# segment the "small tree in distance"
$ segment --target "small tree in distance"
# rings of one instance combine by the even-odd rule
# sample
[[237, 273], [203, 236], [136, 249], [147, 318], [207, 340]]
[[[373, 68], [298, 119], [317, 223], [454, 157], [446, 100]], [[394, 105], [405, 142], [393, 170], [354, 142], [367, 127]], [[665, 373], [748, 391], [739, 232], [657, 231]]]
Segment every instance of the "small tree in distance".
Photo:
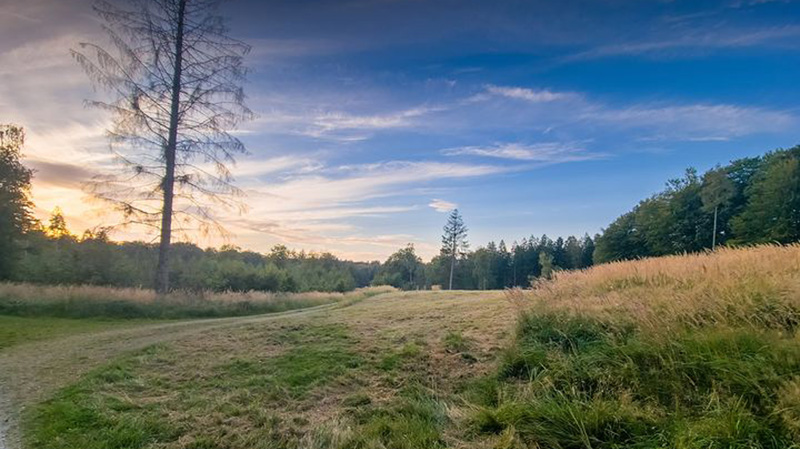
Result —
[[449, 216], [447, 223], [443, 228], [442, 245], [441, 254], [450, 260], [449, 282], [448, 289], [452, 291], [455, 267], [457, 259], [465, 254], [469, 247], [469, 245], [466, 239], [468, 230], [463, 221], [458, 209], [454, 209]]
[[222, 18], [217, 14], [218, 0], [131, 0], [116, 2], [97, 0], [93, 6], [112, 42], [108, 50], [97, 44], [83, 43], [72, 54], [95, 84], [107, 89], [114, 98], [110, 101], [93, 101], [88, 103], [109, 112], [114, 120], [108, 135], [117, 159], [126, 170], [124, 174], [99, 180], [92, 186], [96, 196], [113, 204], [125, 216], [122, 225], [137, 224], [149, 227], [160, 234], [156, 286], [160, 294], [169, 290], [169, 253], [173, 231], [224, 231], [212, 214], [212, 205], [238, 206], [230, 197], [239, 193], [233, 184], [228, 166], [233, 163], [235, 155], [245, 152], [243, 144], [229, 132], [252, 114], [245, 105], [242, 85], [246, 72], [242, 59], [249, 51], [249, 46], [230, 37]]
[[373, 281], [373, 285], [389, 285], [406, 290], [417, 289], [424, 286], [424, 265], [420, 257], [416, 255], [415, 249], [413, 244], [409, 243], [408, 245], [392, 254], [380, 268]]

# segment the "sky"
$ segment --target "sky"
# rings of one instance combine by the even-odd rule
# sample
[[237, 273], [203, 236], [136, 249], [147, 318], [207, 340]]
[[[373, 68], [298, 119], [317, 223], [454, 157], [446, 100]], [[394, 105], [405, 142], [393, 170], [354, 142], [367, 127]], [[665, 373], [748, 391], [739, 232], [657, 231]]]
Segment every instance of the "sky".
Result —
[[[472, 248], [503, 239], [508, 243], [533, 235], [563, 236], [593, 234], [692, 166], [703, 172], [719, 163], [800, 144], [800, 2], [787, 0], [558, 0], [343, 0], [231, 0], [221, 7], [234, 36], [253, 46], [246, 62], [251, 71], [245, 89], [256, 117], [236, 131], [249, 150], [232, 169], [247, 208], [243, 213], [219, 213], [230, 237], [188, 236], [201, 246], [228, 243], [265, 253], [276, 244], [309, 251], [328, 251], [352, 260], [380, 260], [410, 242], [426, 260], [436, 254], [447, 213], [457, 206], [467, 223]], [[45, 219], [59, 206], [75, 233], [116, 220], [86, 193], [84, 185], [108, 162], [107, 116], [83, 104], [99, 95], [68, 51], [79, 43], [101, 39], [101, 24], [92, 12], [90, 0], [0, 0], [0, 122], [21, 124], [27, 131], [25, 163], [36, 170], [32, 191], [38, 217]], [[114, 232], [117, 239], [154, 239], [133, 228]]]

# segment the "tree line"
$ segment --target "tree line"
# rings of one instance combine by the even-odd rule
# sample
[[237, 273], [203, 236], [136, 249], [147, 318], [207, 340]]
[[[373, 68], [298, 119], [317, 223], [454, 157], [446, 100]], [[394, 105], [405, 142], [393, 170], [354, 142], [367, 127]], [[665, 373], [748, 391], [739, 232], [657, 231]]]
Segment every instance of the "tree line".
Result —
[[700, 251], [712, 249], [717, 245], [747, 245], [765, 243], [787, 244], [800, 241], [800, 145], [792, 148], [773, 151], [762, 156], [738, 159], [724, 166], [718, 166], [700, 175], [693, 169], [688, 169], [683, 177], [668, 181], [664, 190], [640, 202], [637, 206], [611, 223], [596, 240], [595, 260], [599, 263], [618, 260]]
[[[344, 292], [370, 285], [379, 266], [377, 262], [367, 263], [341, 260], [329, 253], [311, 253], [292, 251], [282, 245], [276, 245], [267, 255], [230, 246], [203, 249], [191, 243], [172, 243], [169, 277], [174, 289], [194, 291], [238, 291], [305, 292], [309, 291]], [[80, 237], [69, 232], [62, 214], [56, 210], [47, 225], [31, 220], [32, 225], [17, 236], [13, 253], [5, 253], [0, 256], [5, 268], [0, 274], [2, 280], [43, 284], [81, 285], [85, 284], [118, 287], [155, 288], [154, 272], [158, 262], [158, 245], [144, 242], [116, 242], [109, 239], [106, 232], [85, 231]]]
[[451, 289], [475, 289], [482, 290], [529, 286], [537, 278], [548, 278], [557, 270], [586, 268], [592, 265], [595, 248], [594, 239], [587, 234], [581, 238], [574, 236], [552, 239], [547, 236], [525, 238], [509, 246], [502, 240], [498, 243], [493, 241], [470, 252], [467, 240], [467, 229], [458, 210], [453, 210], [444, 226], [440, 253], [427, 264], [416, 254], [414, 246], [410, 244], [391, 255], [380, 267], [373, 282], [376, 285], [389, 285], [406, 290], [427, 289], [435, 286]]

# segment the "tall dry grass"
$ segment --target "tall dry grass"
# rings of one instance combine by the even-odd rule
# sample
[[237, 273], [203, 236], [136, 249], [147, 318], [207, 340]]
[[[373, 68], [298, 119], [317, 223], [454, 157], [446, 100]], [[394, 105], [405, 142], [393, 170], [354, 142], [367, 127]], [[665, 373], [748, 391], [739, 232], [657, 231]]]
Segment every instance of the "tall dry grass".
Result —
[[472, 428], [482, 435], [502, 435], [497, 447], [619, 448], [742, 449], [800, 449], [800, 346], [797, 332], [800, 327], [800, 245], [727, 249], [701, 254], [664, 257], [602, 265], [584, 271], [558, 273], [553, 280], [535, 284], [531, 290], [509, 290], [507, 298], [521, 312], [515, 339], [501, 358], [497, 372], [467, 390], [473, 410]]
[[103, 317], [108, 318], [190, 318], [237, 316], [277, 312], [345, 301], [356, 300], [394, 290], [390, 287], [365, 288], [345, 293], [312, 292], [298, 293], [277, 293], [257, 291], [243, 292], [199, 292], [177, 291], [160, 298], [153, 290], [132, 288], [118, 288], [94, 286], [47, 286], [19, 283], [0, 283], [0, 314], [23, 316], [46, 316], [76, 318]]
[[800, 323], [800, 244], [785, 246], [769, 245], [739, 249], [724, 248], [714, 252], [686, 255], [680, 255], [604, 264], [586, 270], [557, 272], [553, 280], [535, 284], [531, 290], [523, 292], [509, 292], [509, 299], [517, 304], [524, 298], [526, 309], [541, 312], [546, 311], [585, 315], [611, 321], [626, 320], [635, 322], [640, 329], [654, 332], [668, 331], [676, 326], [750, 326], [760, 328], [793, 328]]

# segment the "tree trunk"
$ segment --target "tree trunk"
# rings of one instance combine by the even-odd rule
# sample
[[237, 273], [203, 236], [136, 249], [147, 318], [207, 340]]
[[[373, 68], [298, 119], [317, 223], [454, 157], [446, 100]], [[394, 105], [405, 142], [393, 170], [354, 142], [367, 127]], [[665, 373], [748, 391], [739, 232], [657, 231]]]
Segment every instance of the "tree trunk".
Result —
[[170, 120], [170, 124], [167, 144], [164, 150], [166, 168], [162, 186], [163, 194], [163, 202], [161, 230], [156, 278], [156, 292], [163, 295], [169, 291], [169, 254], [171, 241], [176, 155], [179, 114], [182, 68], [184, 24], [185, 9], [187, 0], [180, 0], [178, 10], [175, 53], [175, 64], [172, 82]]
[[712, 246], [712, 251], [715, 251], [717, 232], [717, 224], [718, 210], [718, 206], [716, 206], [714, 210], [714, 221], [713, 225]]
[[454, 269], [456, 256], [456, 251], [455, 244], [452, 249], [451, 260], [451, 264], [449, 280], [449, 285], [448, 290], [452, 290]]

